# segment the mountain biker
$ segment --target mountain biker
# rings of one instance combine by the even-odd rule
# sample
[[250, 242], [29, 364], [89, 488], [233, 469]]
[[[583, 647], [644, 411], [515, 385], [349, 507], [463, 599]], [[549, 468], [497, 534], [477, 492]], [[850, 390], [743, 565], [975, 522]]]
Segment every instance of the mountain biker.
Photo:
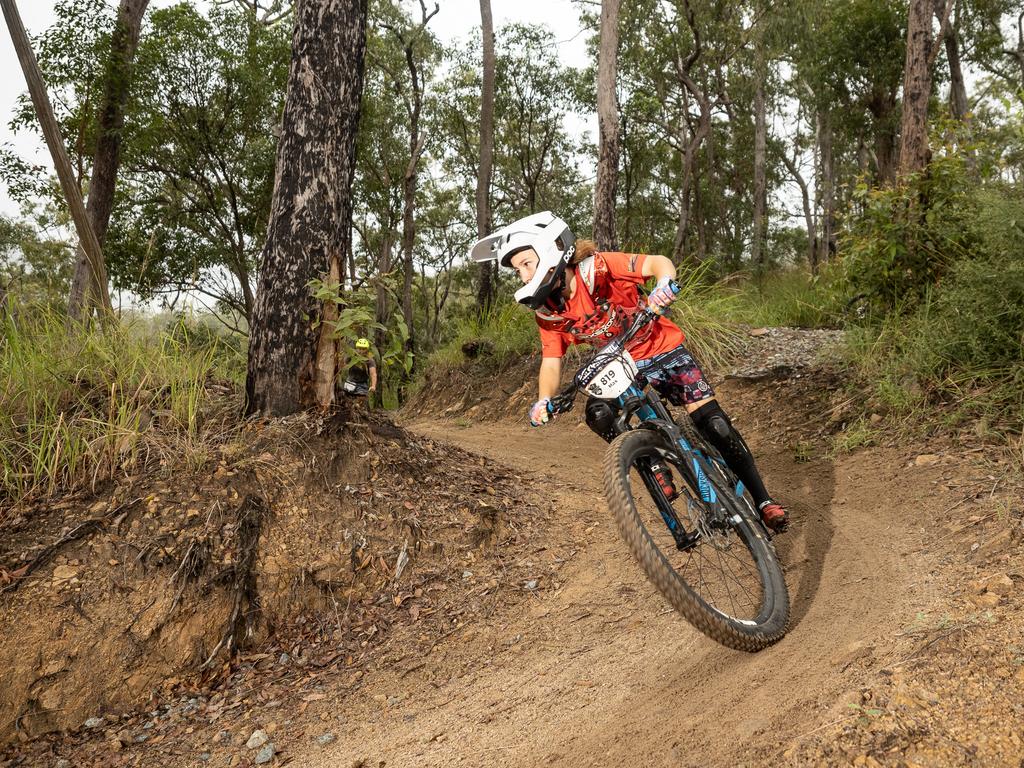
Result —
[[351, 394], [365, 395], [376, 390], [377, 384], [377, 371], [375, 361], [371, 351], [371, 345], [369, 339], [361, 337], [357, 339], [354, 345], [356, 351], [354, 356], [356, 361], [348, 371], [347, 378], [342, 388]]
[[[561, 360], [568, 346], [580, 343], [603, 344], [620, 334], [646, 305], [660, 314], [676, 297], [671, 285], [677, 273], [674, 264], [665, 256], [598, 251], [592, 240], [576, 240], [564, 221], [547, 211], [520, 219], [476, 243], [469, 253], [477, 261], [494, 260], [517, 271], [524, 286], [515, 292], [515, 299], [534, 311], [542, 346], [542, 359], [538, 376], [538, 400], [529, 410], [530, 423], [536, 427], [550, 421], [549, 400], [559, 391]], [[766, 525], [776, 531], [784, 530], [789, 522], [786, 509], [768, 494], [748, 446], [720, 405], [697, 362], [684, 345], [685, 337], [680, 328], [663, 316], [646, 326], [627, 347], [642, 376], [671, 404], [685, 407], [701, 435], [720, 452], [729, 467], [749, 490]], [[586, 424], [607, 442], [613, 440], [615, 412], [607, 401], [591, 396], [585, 407]], [[651, 278], [657, 281], [645, 301], [638, 288]], [[662, 470], [655, 466], [655, 474], [667, 492], [674, 490]]]

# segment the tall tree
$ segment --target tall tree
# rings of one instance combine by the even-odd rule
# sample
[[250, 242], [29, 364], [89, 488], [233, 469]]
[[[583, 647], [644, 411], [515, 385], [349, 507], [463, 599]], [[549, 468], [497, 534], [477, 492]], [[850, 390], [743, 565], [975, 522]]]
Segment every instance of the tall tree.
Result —
[[38, 63], [14, 0], [0, 0], [0, 4], [12, 38], [16, 52], [27, 82], [32, 103], [55, 166], [63, 193], [84, 250], [89, 255], [93, 292], [102, 315], [110, 316], [111, 307], [102, 250], [88, 217], [63, 141]]
[[[114, 204], [114, 196], [120, 162], [124, 113], [132, 81], [132, 70], [143, 17], [150, 0], [121, 0], [114, 30], [110, 39], [110, 53], [104, 78], [103, 99], [99, 114], [99, 130], [88, 191], [86, 210], [99, 243], [103, 247]], [[86, 305], [87, 291], [92, 280], [90, 261], [83, 248], [79, 247], [68, 303], [68, 316], [73, 319], [80, 318]]]
[[619, 31], [619, 0], [602, 0], [601, 11], [597, 82], [597, 108], [599, 135], [599, 142], [594, 214], [594, 238], [601, 249], [613, 250], [617, 248], [615, 221], [615, 209], [619, 154], [619, 122], [617, 98], [617, 66]]
[[[420, 164], [427, 136], [422, 130], [421, 121], [426, 81], [422, 59], [425, 58], [419, 42], [425, 36], [427, 24], [439, 10], [438, 4], [428, 13], [424, 0], [420, 0], [421, 15], [419, 23], [409, 29], [400, 24], [388, 24], [382, 25], [392, 32], [401, 46], [408, 77], [408, 89], [403, 98], [408, 120], [408, 145], [409, 155], [402, 179], [403, 204], [401, 245], [403, 269], [402, 307], [404, 320], [408, 333], [406, 345], [408, 353], [414, 353], [415, 342], [412, 289], [415, 270], [413, 258], [413, 250], [415, 243], [415, 208]], [[395, 73], [391, 73], [397, 89], [400, 81]]]
[[283, 416], [315, 403], [326, 405], [332, 394], [337, 362], [331, 354], [336, 346], [329, 329], [329, 314], [314, 301], [308, 284], [315, 279], [340, 280], [342, 260], [347, 252], [352, 210], [351, 192], [362, 86], [366, 35], [367, 0], [299, 0], [295, 10], [292, 52], [268, 233], [263, 255], [250, 340], [246, 390], [246, 412]]
[[[490, 188], [493, 170], [495, 83], [496, 74], [495, 39], [490, 0], [480, 0], [482, 49], [482, 80], [480, 106], [479, 164], [477, 174], [475, 205], [478, 238], [484, 238], [489, 232], [491, 227]], [[490, 261], [480, 263], [478, 306], [482, 313], [487, 313], [493, 301], [495, 290], [494, 282], [497, 274], [497, 264]]]
[[755, 81], [754, 110], [755, 123], [754, 130], [754, 162], [753, 195], [754, 199], [751, 256], [755, 268], [763, 269], [765, 265], [767, 238], [767, 181], [766, 174], [767, 156], [767, 123], [765, 90], [768, 71], [764, 47], [763, 32], [759, 31], [756, 43], [754, 77]]
[[928, 163], [930, 154], [928, 140], [928, 104], [931, 91], [931, 68], [933, 3], [929, 0], [911, 0], [909, 4], [906, 55], [903, 84], [903, 94], [899, 164], [899, 175], [903, 177], [922, 170]]
[[144, 296], [187, 292], [231, 328], [252, 322], [259, 254], [264, 246], [273, 190], [277, 130], [281, 119], [290, 58], [290, 26], [262, 24], [250, 11], [214, 7], [207, 16], [191, 5], [182, 3], [152, 10], [136, 59], [134, 96], [130, 102], [119, 194], [108, 239], [107, 255], [114, 283]]
[[[961, 2], [955, 2], [952, 20], [946, 26], [943, 38], [950, 78], [950, 91], [949, 98], [951, 114], [956, 121], [966, 122], [968, 118], [969, 107], [960, 49], [961, 45], [960, 36]], [[935, 12], [941, 20], [946, 6], [945, 0], [935, 0]]]

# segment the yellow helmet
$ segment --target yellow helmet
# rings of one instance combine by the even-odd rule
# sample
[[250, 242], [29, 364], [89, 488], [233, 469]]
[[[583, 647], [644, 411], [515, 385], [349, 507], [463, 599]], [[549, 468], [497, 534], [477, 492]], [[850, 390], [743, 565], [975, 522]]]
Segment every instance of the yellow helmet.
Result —
[[370, 349], [370, 341], [365, 338], [359, 338], [355, 344], [356, 349], [361, 349], [366, 350]]

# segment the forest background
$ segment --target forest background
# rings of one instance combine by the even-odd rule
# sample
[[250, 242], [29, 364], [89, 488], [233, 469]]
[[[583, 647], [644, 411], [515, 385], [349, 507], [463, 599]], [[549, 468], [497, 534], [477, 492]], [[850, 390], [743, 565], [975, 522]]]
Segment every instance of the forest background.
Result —
[[[0, 177], [21, 213], [0, 219], [0, 299], [3, 303], [3, 494], [18, 500], [74, 488], [154, 459], [153, 430], [180, 434], [201, 465], [206, 443], [244, 413], [278, 414], [335, 401], [333, 382], [358, 360], [352, 341], [372, 336], [389, 408], [413, 396], [421, 372], [471, 364], [492, 373], [535, 348], [531, 316], [510, 304], [511, 278], [465, 260], [466, 248], [478, 235], [527, 213], [551, 209], [606, 248], [667, 254], [681, 267], [687, 291], [676, 315], [709, 360], [719, 359], [737, 338], [737, 323], [845, 327], [847, 340], [841, 361], [866, 417], [850, 426], [846, 446], [871, 440], [870, 413], [934, 429], [968, 428], [1002, 441], [1018, 441], [1024, 389], [1024, 195], [1024, 8], [1018, 0], [661, 1], [577, 3], [572, 24], [513, 23], [443, 41], [436, 33], [443, 9], [431, 3], [328, 3], [346, 45], [309, 55], [329, 97], [302, 90], [297, 51], [317, 33], [297, 3], [232, 1], [150, 5], [147, 0], [58, 0], [54, 25], [32, 39], [77, 184], [85, 197], [110, 283], [97, 280], [78, 244], [51, 164], [6, 147], [0, 155]], [[292, 109], [325, 122], [324, 137], [298, 147]], [[15, 133], [39, 133], [36, 111], [26, 95], [9, 120]], [[313, 189], [306, 213], [275, 208], [276, 190]], [[588, 42], [584, 67], [559, 58], [559, 43], [579, 35]], [[490, 3], [484, 0], [476, 21], [490, 27]]]

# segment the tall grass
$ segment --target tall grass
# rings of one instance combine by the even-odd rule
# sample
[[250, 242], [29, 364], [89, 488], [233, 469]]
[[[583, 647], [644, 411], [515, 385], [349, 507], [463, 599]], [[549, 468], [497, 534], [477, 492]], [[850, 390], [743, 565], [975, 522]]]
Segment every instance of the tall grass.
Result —
[[538, 332], [532, 313], [516, 303], [505, 303], [497, 306], [490, 314], [483, 317], [473, 313], [456, 320], [451, 340], [429, 357], [425, 369], [429, 371], [437, 368], [448, 369], [457, 368], [468, 361], [464, 351], [470, 344], [477, 352], [475, 358], [486, 368], [496, 370], [535, 351], [540, 351]]
[[151, 461], [171, 459], [196, 465], [205, 461], [206, 442], [212, 434], [228, 428], [232, 408], [223, 396], [235, 387], [227, 376], [242, 369], [234, 358], [238, 351], [221, 342], [204, 337], [196, 339], [181, 325], [154, 334], [130, 323], [105, 329], [66, 328], [64, 317], [52, 311], [16, 307], [0, 317], [0, 504], [79, 489], [116, 476], [136, 471]]
[[756, 279], [734, 280], [719, 290], [730, 294], [732, 300], [722, 305], [724, 319], [753, 326], [774, 327], [781, 326], [807, 328], [834, 327], [842, 323], [842, 304], [835, 290], [831, 271], [826, 266], [821, 275], [813, 277], [803, 268], [781, 269]]
[[[870, 310], [861, 326], [849, 329], [846, 356], [871, 394], [869, 405], [912, 421], [969, 426], [981, 434], [1019, 435], [1024, 412], [1024, 265], [1019, 256], [1024, 247], [1024, 195], [1018, 187], [994, 180], [983, 181], [970, 172], [966, 158], [936, 146], [936, 158], [925, 175], [897, 188], [860, 194], [863, 202], [845, 218], [843, 275], [849, 290], [868, 298]], [[920, 200], [929, 201], [925, 215], [909, 215], [920, 208]]]

